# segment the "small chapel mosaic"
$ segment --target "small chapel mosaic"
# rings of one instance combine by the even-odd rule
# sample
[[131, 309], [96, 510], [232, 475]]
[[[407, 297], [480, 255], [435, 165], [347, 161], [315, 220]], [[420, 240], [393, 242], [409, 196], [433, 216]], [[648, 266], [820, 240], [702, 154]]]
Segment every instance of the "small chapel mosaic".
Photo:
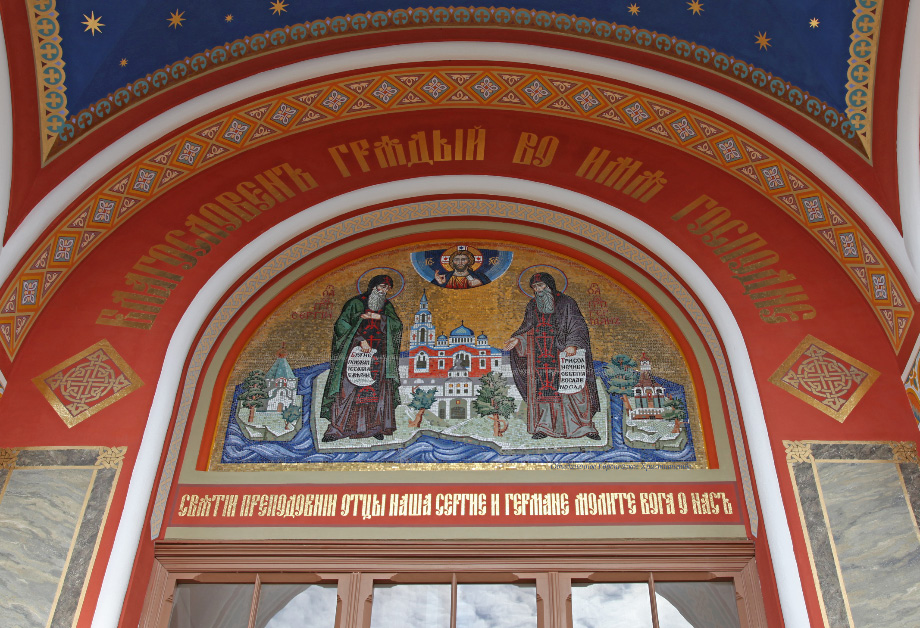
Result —
[[688, 365], [676, 342], [652, 311], [620, 283], [582, 263], [554, 252], [507, 241], [436, 241], [390, 249], [348, 262], [302, 287], [267, 316], [238, 355], [222, 397], [218, 434], [211, 455], [211, 469], [366, 466], [469, 465], [551, 465], [558, 469], [591, 463], [700, 469], [707, 464], [699, 410]]

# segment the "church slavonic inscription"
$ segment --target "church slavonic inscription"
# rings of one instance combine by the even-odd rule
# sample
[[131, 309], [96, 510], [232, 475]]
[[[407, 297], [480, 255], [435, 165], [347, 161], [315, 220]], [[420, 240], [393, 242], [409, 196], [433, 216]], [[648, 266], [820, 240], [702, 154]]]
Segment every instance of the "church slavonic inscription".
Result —
[[112, 292], [113, 309], [103, 309], [96, 320], [97, 324], [147, 330], [151, 329], [160, 311], [184, 277], [181, 271], [191, 270], [201, 258], [208, 254], [234, 232], [277, 205], [319, 186], [310, 173], [285, 163], [255, 175], [253, 181], [241, 181], [236, 188], [217, 195], [212, 202], [204, 203], [196, 213], [189, 214], [185, 223], [188, 232], [177, 229], [168, 231], [161, 242], [151, 246], [124, 277], [128, 290], [116, 290]]
[[437, 162], [485, 160], [486, 129], [475, 127], [470, 129], [457, 129], [453, 132], [437, 130], [414, 132], [405, 143], [400, 138], [383, 135], [376, 140], [359, 139], [331, 147], [328, 150], [342, 177], [350, 177], [354, 170], [367, 173], [373, 169], [424, 164], [432, 165]]
[[701, 195], [671, 217], [676, 221], [693, 218], [686, 226], [690, 232], [700, 237], [700, 241], [712, 249], [713, 254], [728, 266], [734, 278], [740, 281], [744, 289], [744, 294], [754, 301], [761, 319], [769, 323], [781, 323], [813, 319], [817, 314], [802, 286], [792, 283], [797, 277], [786, 270], [774, 268], [779, 262], [779, 256], [774, 250], [767, 248], [767, 242], [756, 232], [748, 232], [748, 224], [744, 221], [732, 218], [731, 210], [719, 205], [717, 201], [705, 195]]

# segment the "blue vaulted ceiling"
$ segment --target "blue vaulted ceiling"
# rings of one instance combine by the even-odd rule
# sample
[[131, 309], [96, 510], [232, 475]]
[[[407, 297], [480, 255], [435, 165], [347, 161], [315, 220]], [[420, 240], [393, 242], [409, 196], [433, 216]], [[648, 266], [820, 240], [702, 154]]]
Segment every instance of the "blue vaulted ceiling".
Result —
[[[70, 0], [57, 3], [66, 73], [67, 109], [76, 113], [109, 94], [158, 69], [212, 47], [273, 29], [324, 18], [425, 5], [387, 0], [338, 0], [320, 3], [304, 0], [223, 0], [218, 3], [199, 0], [177, 0], [171, 4], [156, 0]], [[854, 0], [701, 0], [694, 11], [694, 3], [681, 0], [584, 0], [577, 2], [557, 0], [530, 0], [525, 8], [585, 17], [651, 30], [713, 48], [780, 77], [843, 112], [844, 108], [854, 9], [859, 10]], [[100, 24], [96, 30], [87, 26], [93, 19]]]

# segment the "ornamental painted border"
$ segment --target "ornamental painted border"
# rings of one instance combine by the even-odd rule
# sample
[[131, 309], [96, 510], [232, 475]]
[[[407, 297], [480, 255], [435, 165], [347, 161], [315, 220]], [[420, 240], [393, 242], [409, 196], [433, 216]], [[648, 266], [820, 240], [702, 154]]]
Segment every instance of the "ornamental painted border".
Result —
[[[403, 68], [393, 71], [365, 73], [302, 87], [245, 104], [160, 143], [98, 187], [48, 234], [12, 277], [0, 300], [0, 343], [11, 358], [15, 355], [36, 318], [72, 269], [120, 225], [163, 192], [218, 163], [255, 146], [339, 121], [394, 112], [462, 108], [528, 111], [599, 124], [652, 139], [688, 153], [736, 177], [774, 203], [816, 238], [844, 269], [872, 307], [894, 348], [899, 350], [913, 315], [913, 305], [902, 297], [906, 292], [888, 264], [849, 213], [795, 166], [749, 136], [726, 124], [686, 106], [611, 83], [511, 66], [462, 66]], [[443, 86], [434, 97], [422, 88], [433, 79]], [[491, 84], [486, 95], [475, 87], [487, 79]], [[143, 185], [134, 185], [143, 176]]]
[[[230, 64], [283, 49], [331, 38], [366, 33], [432, 28], [492, 27], [558, 33], [666, 56], [716, 73], [756, 90], [812, 120], [866, 158], [871, 158], [871, 109], [873, 80], [859, 88], [868, 94], [866, 107], [842, 113], [798, 87], [767, 71], [720, 51], [666, 34], [617, 23], [552, 12], [499, 7], [432, 7], [428, 6], [332, 17], [291, 25], [238, 39], [179, 60], [136, 80], [66, 119], [43, 119], [43, 137], [49, 133], [57, 136], [43, 159], [52, 158], [74, 144], [98, 125], [130, 107], [173, 86]], [[868, 57], [859, 55], [859, 61], [873, 69], [878, 39], [873, 30], [873, 45], [868, 50]], [[853, 20], [854, 36], [862, 33], [863, 19], [858, 16]], [[876, 4], [876, 0], [857, 0], [860, 5]], [[878, 0], [876, 14], [880, 17], [882, 2]], [[847, 102], [857, 99], [848, 92]]]
[[264, 287], [302, 261], [332, 247], [340, 241], [380, 227], [407, 224], [421, 220], [463, 216], [473, 218], [508, 218], [565, 231], [595, 243], [629, 262], [652, 278], [682, 306], [699, 331], [713, 357], [729, 417], [732, 437], [751, 533], [756, 537], [759, 526], [759, 516], [753, 491], [750, 468], [744, 447], [743, 432], [727, 359], [718, 336], [702, 307], [678, 279], [646, 252], [612, 232], [576, 217], [533, 205], [480, 199], [448, 199], [400, 205], [374, 210], [326, 227], [307, 236], [276, 254], [242, 282], [225, 300], [208, 323], [192, 353], [181, 387], [180, 400], [150, 518], [151, 538], [156, 539], [159, 534], [195, 394], [207, 359], [222, 332], [237, 314]]
[[871, 157], [872, 123], [873, 100], [876, 65], [875, 61], [879, 43], [879, 33], [881, 24], [883, 0], [857, 0], [853, 18], [850, 51], [851, 56], [848, 62], [846, 104], [846, 115], [861, 142], [866, 154]]
[[[914, 357], [910, 367], [906, 374], [904, 384], [907, 397], [910, 404], [912, 413], [918, 424], [918, 429], [920, 429], [920, 353], [915, 346], [914, 353]], [[920, 343], [920, 337], [917, 342]]]
[[27, 0], [27, 5], [37, 86], [37, 99], [39, 107], [41, 153], [43, 162], [49, 158], [67, 121], [68, 116], [63, 53], [59, 24], [57, 19], [56, 0]]

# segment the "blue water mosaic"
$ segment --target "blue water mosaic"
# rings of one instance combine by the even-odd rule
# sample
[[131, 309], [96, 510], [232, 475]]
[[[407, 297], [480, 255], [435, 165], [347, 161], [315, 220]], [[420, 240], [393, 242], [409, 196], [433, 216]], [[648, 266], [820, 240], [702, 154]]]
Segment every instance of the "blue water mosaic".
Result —
[[[691, 432], [687, 429], [688, 441], [683, 450], [674, 452], [651, 449], [636, 449], [625, 446], [622, 431], [622, 401], [619, 395], [610, 396], [610, 424], [613, 446], [607, 451], [512, 454], [502, 454], [487, 446], [424, 435], [404, 447], [382, 450], [359, 452], [321, 452], [316, 449], [309, 422], [314, 391], [312, 382], [330, 366], [327, 362], [293, 370], [299, 381], [297, 394], [301, 395], [304, 410], [303, 426], [291, 441], [283, 442], [266, 442], [250, 440], [244, 436], [235, 419], [238, 398], [242, 391], [242, 384], [235, 387], [221, 461], [226, 464], [261, 463], [277, 464], [294, 463], [521, 463], [588, 463], [692, 462], [696, 460]], [[654, 377], [655, 381], [664, 388], [667, 395], [686, 401], [684, 386], [658, 377]], [[608, 382], [604, 372], [604, 362], [594, 361], [594, 367], [607, 387]]]

